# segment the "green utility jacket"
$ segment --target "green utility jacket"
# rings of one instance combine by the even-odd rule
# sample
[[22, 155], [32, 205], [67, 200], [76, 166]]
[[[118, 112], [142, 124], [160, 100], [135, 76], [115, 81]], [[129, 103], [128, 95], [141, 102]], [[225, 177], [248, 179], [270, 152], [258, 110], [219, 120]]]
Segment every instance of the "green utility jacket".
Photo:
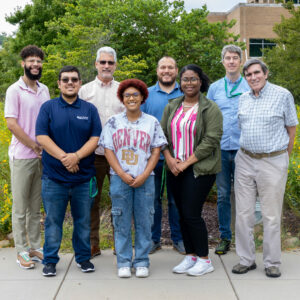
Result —
[[[220, 142], [223, 131], [223, 119], [222, 114], [216, 103], [206, 98], [204, 95], [200, 93], [199, 98], [199, 105], [196, 123], [196, 130], [195, 141], [193, 149], [193, 152], [198, 160], [193, 166], [194, 177], [201, 175], [215, 174], [221, 171], [221, 157]], [[183, 96], [170, 100], [165, 108], [161, 122], [161, 126], [168, 141], [168, 146], [164, 149], [168, 148], [172, 156], [174, 157], [171, 130], [171, 122], [176, 111], [184, 100], [184, 96]]]

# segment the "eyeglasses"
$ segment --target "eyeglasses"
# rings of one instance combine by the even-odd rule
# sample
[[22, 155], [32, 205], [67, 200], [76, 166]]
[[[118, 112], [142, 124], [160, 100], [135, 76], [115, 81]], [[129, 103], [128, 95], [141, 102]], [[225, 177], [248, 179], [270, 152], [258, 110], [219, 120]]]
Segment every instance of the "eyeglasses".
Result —
[[190, 82], [191, 83], [196, 83], [199, 79], [200, 81], [200, 78], [194, 77], [189, 78], [185, 77], [184, 77], [180, 80], [186, 83]]
[[61, 81], [64, 83], [69, 83], [70, 79], [72, 83], [76, 83], [80, 80], [79, 79], [78, 77], [74, 77], [68, 78], [70, 77], [63, 77], [65, 78], [61, 78]]
[[31, 64], [36, 62], [38, 64], [42, 64], [42, 60], [40, 59], [28, 59], [24, 61], [30, 63], [31, 63]]
[[132, 97], [136, 99], [137, 98], [141, 95], [140, 94], [139, 92], [136, 92], [131, 94], [129, 93], [124, 93], [123, 96], [124, 98], [128, 99]]
[[115, 62], [113, 61], [99, 60], [98, 63], [102, 64], [100, 65], [105, 65], [106, 63], [111, 66], [115, 64]]
[[239, 56], [225, 56], [224, 59], [226, 61], [231, 61], [231, 58], [233, 61], [237, 61], [241, 59], [240, 58]]

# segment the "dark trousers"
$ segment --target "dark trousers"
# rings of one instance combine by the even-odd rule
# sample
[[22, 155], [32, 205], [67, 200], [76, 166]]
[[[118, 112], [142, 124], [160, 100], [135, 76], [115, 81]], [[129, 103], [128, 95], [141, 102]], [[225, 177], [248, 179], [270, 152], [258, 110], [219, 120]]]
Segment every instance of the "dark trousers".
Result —
[[175, 202], [177, 206], [180, 218], [180, 223], [186, 254], [195, 254], [200, 257], [204, 257], [208, 255], [208, 237], [206, 225], [201, 215], [204, 202], [215, 181], [216, 175], [206, 175], [195, 178], [193, 172], [193, 167], [191, 166], [177, 176], [174, 176], [171, 172], [167, 172], [167, 183], [170, 187], [174, 196]]
[[106, 175], [109, 179], [109, 173], [110, 167], [104, 155], [95, 155], [95, 160], [96, 176], [98, 189], [98, 193], [94, 200], [93, 207], [92, 205], [91, 212], [91, 225], [90, 238], [91, 246], [99, 246], [99, 237], [100, 215], [100, 202], [103, 183]]

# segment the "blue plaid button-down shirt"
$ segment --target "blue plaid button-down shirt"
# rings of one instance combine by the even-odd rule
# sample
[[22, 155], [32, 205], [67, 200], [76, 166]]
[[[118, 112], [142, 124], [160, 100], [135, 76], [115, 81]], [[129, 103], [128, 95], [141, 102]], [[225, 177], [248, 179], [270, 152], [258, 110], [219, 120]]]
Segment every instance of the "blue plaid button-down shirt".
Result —
[[238, 114], [239, 125], [241, 129], [240, 146], [245, 149], [254, 153], [269, 153], [287, 149], [289, 141], [289, 136], [286, 127], [296, 126], [298, 123], [297, 115], [292, 94], [284, 88], [267, 82], [256, 98], [252, 91], [247, 92], [240, 96]]

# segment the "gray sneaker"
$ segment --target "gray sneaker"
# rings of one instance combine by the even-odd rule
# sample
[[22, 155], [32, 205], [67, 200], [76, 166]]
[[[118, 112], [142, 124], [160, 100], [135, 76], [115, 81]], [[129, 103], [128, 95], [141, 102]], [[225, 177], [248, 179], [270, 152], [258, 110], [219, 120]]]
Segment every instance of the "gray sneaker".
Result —
[[234, 266], [232, 270], [232, 273], [239, 274], [244, 274], [251, 270], [257, 269], [255, 268], [257, 267], [255, 261], [251, 266], [247, 266], [240, 264], [240, 263]]
[[161, 249], [161, 245], [160, 242], [156, 243], [152, 241], [151, 249], [150, 250], [149, 254], [152, 254]]
[[173, 242], [173, 249], [179, 252], [180, 254], [185, 255], [186, 253], [185, 248], [183, 242], [184, 241], [179, 241], [176, 243]]
[[274, 266], [270, 266], [272, 267], [265, 268], [265, 270], [266, 276], [276, 278], [276, 277], [280, 277], [281, 275], [281, 273], [278, 267]]

